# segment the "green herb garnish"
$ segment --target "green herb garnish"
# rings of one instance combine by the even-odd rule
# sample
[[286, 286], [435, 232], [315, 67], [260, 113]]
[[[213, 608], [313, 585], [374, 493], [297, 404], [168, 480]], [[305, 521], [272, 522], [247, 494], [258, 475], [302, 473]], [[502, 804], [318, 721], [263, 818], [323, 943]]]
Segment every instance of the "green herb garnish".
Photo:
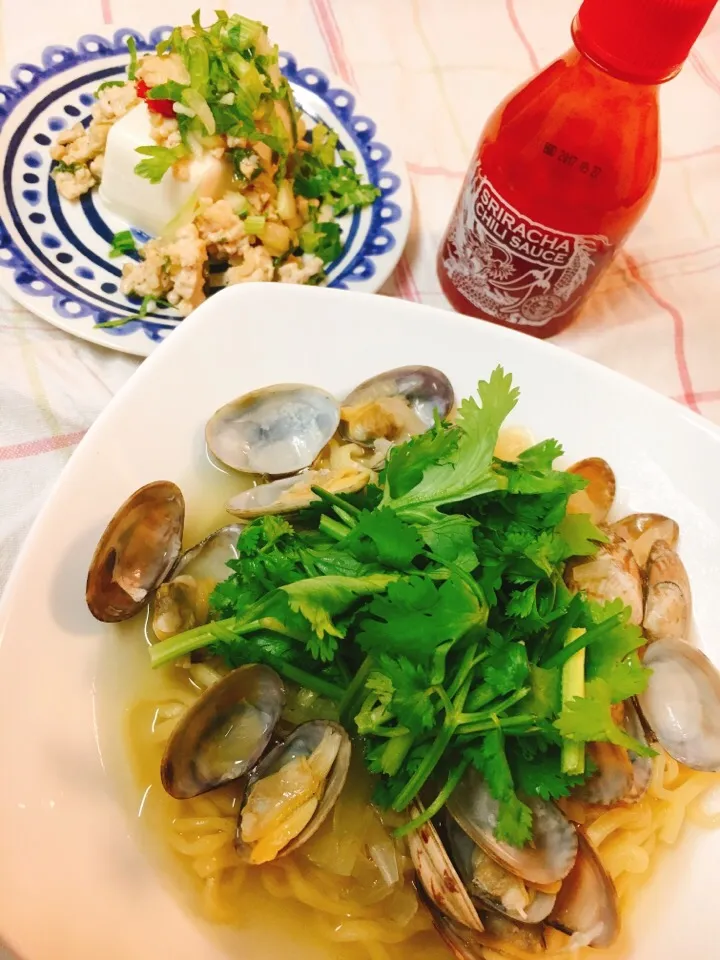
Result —
[[401, 812], [422, 790], [428, 817], [440, 809], [463, 775], [482, 775], [499, 804], [498, 838], [521, 847], [532, 837], [532, 812], [521, 797], [562, 798], [594, 772], [584, 744], [606, 740], [645, 755], [649, 753], [614, 722], [611, 706], [644, 690], [648, 677], [636, 654], [644, 639], [620, 602], [602, 606], [568, 591], [563, 582], [564, 563], [572, 556], [593, 556], [605, 536], [586, 516], [566, 514], [568, 498], [586, 482], [552, 465], [563, 450], [553, 439], [537, 444], [511, 463], [493, 457], [500, 428], [519, 396], [500, 367], [459, 408], [456, 425], [437, 422], [432, 430], [392, 450], [378, 486], [371, 486], [361, 495], [337, 496], [317, 488], [318, 501], [291, 521], [271, 515], [247, 524], [238, 541], [239, 558], [227, 564], [233, 572], [212, 594], [211, 605], [217, 620], [151, 646], [150, 659], [155, 667], [206, 646], [232, 666], [253, 662], [267, 663], [287, 679], [335, 702], [341, 722], [364, 737], [366, 765], [378, 778], [375, 801]]
[[159, 183], [174, 164], [188, 154], [187, 148], [182, 143], [172, 148], [157, 146], [144, 146], [136, 148], [137, 152], [149, 158], [139, 162], [134, 169], [135, 173], [147, 179], [154, 184]]
[[131, 231], [127, 230], [116, 233], [112, 239], [108, 254], [110, 258], [115, 258], [122, 255], [137, 251], [137, 246]]

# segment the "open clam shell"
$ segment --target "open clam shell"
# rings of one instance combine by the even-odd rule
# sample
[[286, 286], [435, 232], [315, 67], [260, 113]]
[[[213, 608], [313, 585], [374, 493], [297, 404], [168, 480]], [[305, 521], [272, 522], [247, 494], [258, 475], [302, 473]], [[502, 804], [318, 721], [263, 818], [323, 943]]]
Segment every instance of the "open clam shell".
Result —
[[[313, 836], [332, 810], [345, 784], [351, 759], [351, 743], [347, 732], [338, 724], [325, 720], [315, 720], [300, 725], [282, 742], [276, 745], [257, 766], [248, 779], [238, 820], [235, 844], [241, 858], [247, 862], [261, 862], [290, 854]], [[328, 769], [323, 770], [321, 783], [313, 798], [317, 802], [310, 817], [301, 829], [290, 836], [287, 842], [269, 856], [259, 859], [255, 857], [255, 848], [266, 839], [267, 833], [259, 841], [247, 842], [248, 826], [258, 827], [258, 818], [263, 818], [273, 831], [277, 829], [284, 818], [286, 825], [297, 810], [297, 800], [292, 796], [293, 783], [278, 780], [276, 788], [257, 799], [252, 795], [258, 785], [268, 781], [298, 759], [311, 762], [318, 749], [323, 747], [328, 733], [334, 740]], [[254, 823], [248, 824], [248, 815], [252, 816]], [[287, 818], [281, 809], [284, 804]]]
[[254, 766], [267, 747], [283, 707], [285, 698], [284, 686], [278, 674], [267, 666], [254, 664], [240, 667], [209, 688], [183, 715], [168, 741], [161, 765], [161, 779], [166, 792], [178, 799], [189, 799], [244, 776]]
[[170, 576], [157, 589], [153, 598], [151, 622], [154, 634], [159, 641], [206, 623], [209, 617], [208, 598], [214, 587], [229, 576], [231, 572], [227, 565], [228, 561], [238, 557], [237, 543], [244, 525], [238, 523], [226, 526], [214, 532], [183, 554], [174, 566]]
[[280, 479], [245, 490], [228, 501], [225, 507], [230, 514], [248, 520], [267, 515], [289, 514], [299, 511], [318, 499], [311, 487], [316, 486], [334, 493], [356, 493], [367, 485], [371, 476], [371, 471], [359, 467], [335, 470], [327, 469], [308, 471], [295, 476]]
[[[646, 792], [652, 776], [652, 758], [640, 756], [619, 746], [608, 743], [594, 743], [588, 745], [590, 756], [598, 769], [586, 782], [572, 791], [574, 798], [586, 803], [608, 806], [620, 803], [630, 803], [638, 801]], [[623, 705], [624, 713], [623, 726], [627, 733], [641, 743], [646, 745], [647, 741], [642, 723], [632, 702], [628, 700]]]
[[514, 847], [497, 839], [494, 832], [498, 821], [499, 803], [492, 796], [482, 776], [471, 766], [447, 802], [447, 809], [466, 834], [492, 858], [510, 872], [533, 884], [545, 886], [563, 879], [571, 871], [577, 851], [577, 835], [574, 827], [555, 805], [536, 797], [526, 800], [533, 814], [533, 842], [522, 848]]
[[643, 628], [646, 637], [652, 641], [663, 639], [687, 640], [692, 616], [692, 603], [691, 590], [688, 576], [680, 557], [670, 544], [663, 540], [657, 540], [650, 549], [647, 561], [647, 582]]
[[636, 513], [627, 516], [609, 526], [609, 531], [613, 534], [621, 537], [630, 547], [639, 566], [644, 569], [650, 552], [655, 542], [661, 539], [675, 549], [679, 536], [679, 526], [674, 520], [661, 514], [649, 513]]
[[243, 473], [283, 476], [296, 473], [310, 466], [335, 433], [340, 419], [339, 405], [331, 395], [316, 387], [300, 384], [280, 384], [254, 391], [237, 398], [220, 408], [208, 421], [205, 432], [208, 449], [221, 463]]
[[86, 586], [86, 601], [92, 615], [102, 622], [118, 622], [131, 618], [146, 604], [152, 592], [174, 566], [181, 548], [185, 513], [185, 502], [181, 491], [173, 482], [159, 481], [144, 486], [133, 493], [118, 509], [107, 526], [96, 548], [89, 567]]
[[453, 408], [455, 401], [454, 391], [448, 378], [440, 370], [425, 366], [407, 366], [393, 369], [364, 381], [348, 395], [342, 405], [340, 433], [347, 440], [372, 449], [379, 440], [401, 443], [433, 426], [435, 415], [445, 418]]
[[605, 948], [611, 946], [619, 935], [620, 923], [617, 891], [612, 880], [605, 870], [590, 842], [579, 832], [578, 837], [578, 853], [572, 871], [564, 880], [549, 922], [550, 925], [573, 937], [573, 942], [577, 947], [586, 946]]
[[[432, 821], [428, 821], [407, 835], [407, 840], [410, 854], [419, 880], [427, 896], [444, 917], [450, 917], [471, 930], [482, 931], [484, 928], [477, 911]], [[411, 820], [419, 817], [423, 812], [423, 806], [417, 799], [408, 810]]]
[[601, 545], [593, 558], [571, 561], [566, 567], [565, 578], [568, 588], [574, 592], [582, 591], [591, 599], [601, 603], [606, 603], [621, 598], [625, 606], [631, 607], [630, 623], [640, 625], [643, 618], [643, 588], [641, 572], [631, 550], [619, 536], [613, 536], [608, 543]]
[[683, 641], [675, 640], [659, 640], [648, 645], [643, 657], [644, 665], [651, 669], [647, 687], [637, 698], [643, 717], [660, 744], [673, 758], [691, 768], [702, 771], [720, 771], [720, 673], [703, 653]]
[[480, 902], [484, 906], [504, 915], [516, 922], [524, 924], [536, 924], [545, 920], [551, 912], [556, 899], [555, 895], [534, 888], [496, 862], [471, 840], [455, 822], [449, 817], [446, 832], [453, 863], [474, 903]]
[[569, 499], [567, 511], [574, 514], [583, 513], [589, 514], [594, 524], [603, 523], [607, 517], [614, 501], [616, 492], [616, 479], [613, 471], [609, 464], [601, 458], [594, 457], [582, 460], [569, 467], [567, 472], [583, 477], [588, 482], [585, 489], [574, 493]]

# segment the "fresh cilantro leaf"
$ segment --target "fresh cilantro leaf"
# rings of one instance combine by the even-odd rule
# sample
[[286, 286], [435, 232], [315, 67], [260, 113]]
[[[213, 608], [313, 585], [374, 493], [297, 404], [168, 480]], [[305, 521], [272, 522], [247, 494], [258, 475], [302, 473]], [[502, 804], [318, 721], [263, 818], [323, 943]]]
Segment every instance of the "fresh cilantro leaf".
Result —
[[372, 616], [362, 619], [356, 641], [365, 651], [383, 651], [396, 655], [406, 655], [413, 663], [425, 663], [430, 660], [437, 646], [446, 641], [455, 641], [469, 633], [472, 629], [484, 625], [487, 612], [464, 583], [452, 576], [439, 587], [429, 579], [415, 576], [388, 585], [387, 596], [374, 598], [367, 611]]
[[[435, 708], [429, 694], [429, 679], [425, 670], [405, 657], [392, 658], [386, 654], [380, 654], [377, 661], [378, 667], [369, 677], [366, 686], [376, 694], [381, 703], [386, 703], [400, 723], [405, 726], [415, 735], [433, 729], [435, 722]], [[382, 699], [389, 695], [388, 700]]]
[[430, 466], [452, 463], [460, 437], [459, 431], [437, 423], [431, 430], [412, 438], [406, 443], [391, 448], [384, 474], [385, 481], [392, 497], [401, 497], [408, 493], [422, 481], [425, 470]]
[[517, 797], [512, 774], [505, 751], [504, 737], [500, 729], [487, 734], [480, 746], [471, 748], [467, 751], [476, 770], [482, 775], [494, 799], [499, 802], [498, 819], [496, 834], [499, 840], [517, 847], [522, 847], [531, 840], [533, 819], [531, 809]]
[[492, 688], [496, 695], [501, 696], [516, 690], [524, 685], [529, 675], [529, 664], [526, 650], [524, 645], [520, 643], [510, 643], [497, 651], [482, 663], [480, 670], [482, 676], [486, 683]]
[[108, 255], [111, 259], [122, 255], [137, 251], [137, 247], [131, 231], [127, 230], [116, 233], [113, 237]]
[[519, 464], [527, 470], [535, 472], [547, 472], [552, 470], [554, 461], [563, 455], [563, 448], [556, 439], [546, 439], [520, 453], [517, 459]]
[[474, 571], [478, 565], [478, 558], [473, 537], [473, 531], [477, 523], [470, 518], [454, 515], [420, 527], [420, 533], [430, 551], [438, 558], [468, 572]]
[[359, 600], [383, 592], [394, 582], [394, 577], [390, 575], [375, 574], [360, 578], [333, 576], [318, 577], [295, 582], [279, 588], [286, 594], [291, 611], [302, 615], [308, 622], [320, 641], [327, 635], [340, 638], [346, 634], [332, 619], [336, 615], [346, 612], [350, 606]]
[[563, 738], [575, 742], [609, 742], [630, 750], [641, 756], [655, 756], [654, 751], [631, 737], [617, 726], [611, 715], [612, 698], [610, 686], [603, 679], [594, 679], [586, 684], [585, 696], [581, 698], [577, 697], [565, 705], [554, 725]]
[[189, 150], [182, 143], [172, 148], [157, 146], [145, 146], [137, 147], [135, 151], [149, 158], [140, 162], [134, 167], [134, 172], [154, 184], [160, 183], [167, 172], [176, 162], [186, 156]]
[[415, 528], [403, 521], [389, 508], [381, 508], [371, 511], [364, 511], [350, 534], [342, 541], [342, 547], [364, 562], [372, 562], [376, 561], [385, 566], [400, 570], [409, 568], [415, 558], [422, 551], [422, 542]]
[[155, 85], [149, 90], [147, 95], [150, 100], [170, 100], [176, 102], [182, 101], [183, 94], [187, 87], [186, 85], [178, 83], [175, 81], [169, 80], [164, 83]]
[[509, 740], [508, 746], [511, 757], [510, 763], [514, 781], [522, 793], [528, 796], [536, 796], [548, 801], [568, 796], [573, 787], [586, 781], [588, 775], [569, 775], [562, 772], [560, 750], [553, 746], [529, 759], [523, 754], [522, 750], [515, 747], [515, 742], [520, 743], [523, 737], [514, 742]]
[[498, 488], [498, 479], [492, 469], [493, 455], [500, 427], [517, 402], [518, 390], [512, 387], [512, 378], [498, 366], [491, 375], [489, 381], [480, 381], [477, 388], [481, 403], [472, 398], [466, 399], [459, 406], [457, 422], [459, 433], [457, 447], [452, 457], [441, 463], [432, 463], [424, 469], [422, 480], [401, 496], [394, 496], [389, 483], [386, 488], [384, 502], [393, 506], [399, 514], [411, 517], [421, 516], [425, 521], [437, 518], [437, 508], [441, 505], [460, 502]]
[[[608, 685], [612, 703], [619, 703], [641, 693], [646, 689], [651, 671], [642, 665], [637, 653], [633, 652], [621, 661], [607, 663], [600, 671], [592, 670], [593, 675], [597, 674]], [[586, 662], [586, 674], [588, 672]]]
[[597, 543], [608, 543], [608, 538], [591, 520], [590, 516], [586, 514], [567, 514], [560, 523], [557, 529], [559, 534], [566, 546], [563, 559], [575, 556], [593, 556], [597, 551]]

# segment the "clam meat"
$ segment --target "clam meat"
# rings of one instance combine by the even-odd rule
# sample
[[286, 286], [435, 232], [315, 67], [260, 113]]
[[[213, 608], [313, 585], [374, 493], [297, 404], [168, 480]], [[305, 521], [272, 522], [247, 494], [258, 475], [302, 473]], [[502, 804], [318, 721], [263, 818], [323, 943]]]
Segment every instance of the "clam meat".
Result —
[[237, 542], [243, 528], [242, 524], [233, 524], [216, 531], [181, 556], [174, 567], [169, 578], [158, 587], [153, 599], [151, 621], [154, 634], [159, 641], [208, 622], [210, 616], [209, 597], [215, 586], [229, 576], [228, 561], [238, 558]]
[[311, 487], [319, 487], [332, 493], [356, 493], [367, 485], [371, 477], [371, 471], [357, 465], [334, 469], [324, 469], [307, 471], [296, 476], [279, 479], [266, 484], [261, 484], [243, 491], [229, 500], [225, 506], [229, 514], [248, 520], [270, 514], [285, 514], [297, 512], [318, 499]]
[[342, 405], [340, 430], [345, 439], [365, 447], [373, 448], [380, 443], [390, 444], [401, 443], [413, 436], [424, 432], [433, 426], [436, 415], [443, 419], [448, 416], [455, 403], [454, 391], [447, 377], [440, 370], [424, 366], [408, 366], [391, 370], [364, 381], [348, 395]]
[[639, 626], [643, 619], [643, 588], [641, 572], [631, 550], [621, 538], [614, 534], [608, 543], [601, 545], [593, 558], [574, 561], [567, 565], [565, 577], [568, 587], [575, 592], [582, 591], [591, 599], [603, 604], [620, 598], [631, 610], [630, 622]]
[[249, 778], [238, 821], [236, 846], [242, 858], [252, 864], [261, 864], [292, 852], [313, 835], [331, 811], [340, 794], [347, 776], [351, 754], [350, 738], [342, 727], [330, 721], [316, 720], [301, 725], [284, 741], [271, 750], [255, 769]]

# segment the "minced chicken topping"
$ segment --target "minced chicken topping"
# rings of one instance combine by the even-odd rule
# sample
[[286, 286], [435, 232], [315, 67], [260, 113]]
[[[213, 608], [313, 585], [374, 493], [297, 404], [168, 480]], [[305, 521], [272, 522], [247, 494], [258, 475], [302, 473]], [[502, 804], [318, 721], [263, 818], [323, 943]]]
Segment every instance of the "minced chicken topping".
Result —
[[323, 280], [325, 265], [336, 258], [342, 250], [337, 216], [373, 202], [379, 191], [356, 174], [353, 156], [337, 150], [337, 136], [319, 123], [309, 138], [290, 89], [279, 68], [277, 47], [270, 44], [265, 26], [241, 16], [218, 13], [217, 21], [205, 30], [195, 18], [192, 26], [179, 28], [151, 54], [138, 58], [132, 41], [128, 82], [111, 82], [98, 89], [89, 126], [79, 123], [59, 135], [51, 149], [57, 190], [66, 200], [75, 200], [97, 185], [102, 178], [105, 147], [111, 126], [132, 109], [149, 110], [152, 140], [134, 172], [158, 184], [165, 175], [188, 181], [195, 159], [210, 154], [226, 166], [225, 194], [192, 197], [191, 209], [181, 211], [163, 233], [140, 249], [141, 261], [124, 264], [121, 290], [149, 301], [166, 301], [186, 316], [207, 297], [211, 262], [224, 265], [222, 270], [212, 274], [213, 286], [259, 281], [306, 284]]

